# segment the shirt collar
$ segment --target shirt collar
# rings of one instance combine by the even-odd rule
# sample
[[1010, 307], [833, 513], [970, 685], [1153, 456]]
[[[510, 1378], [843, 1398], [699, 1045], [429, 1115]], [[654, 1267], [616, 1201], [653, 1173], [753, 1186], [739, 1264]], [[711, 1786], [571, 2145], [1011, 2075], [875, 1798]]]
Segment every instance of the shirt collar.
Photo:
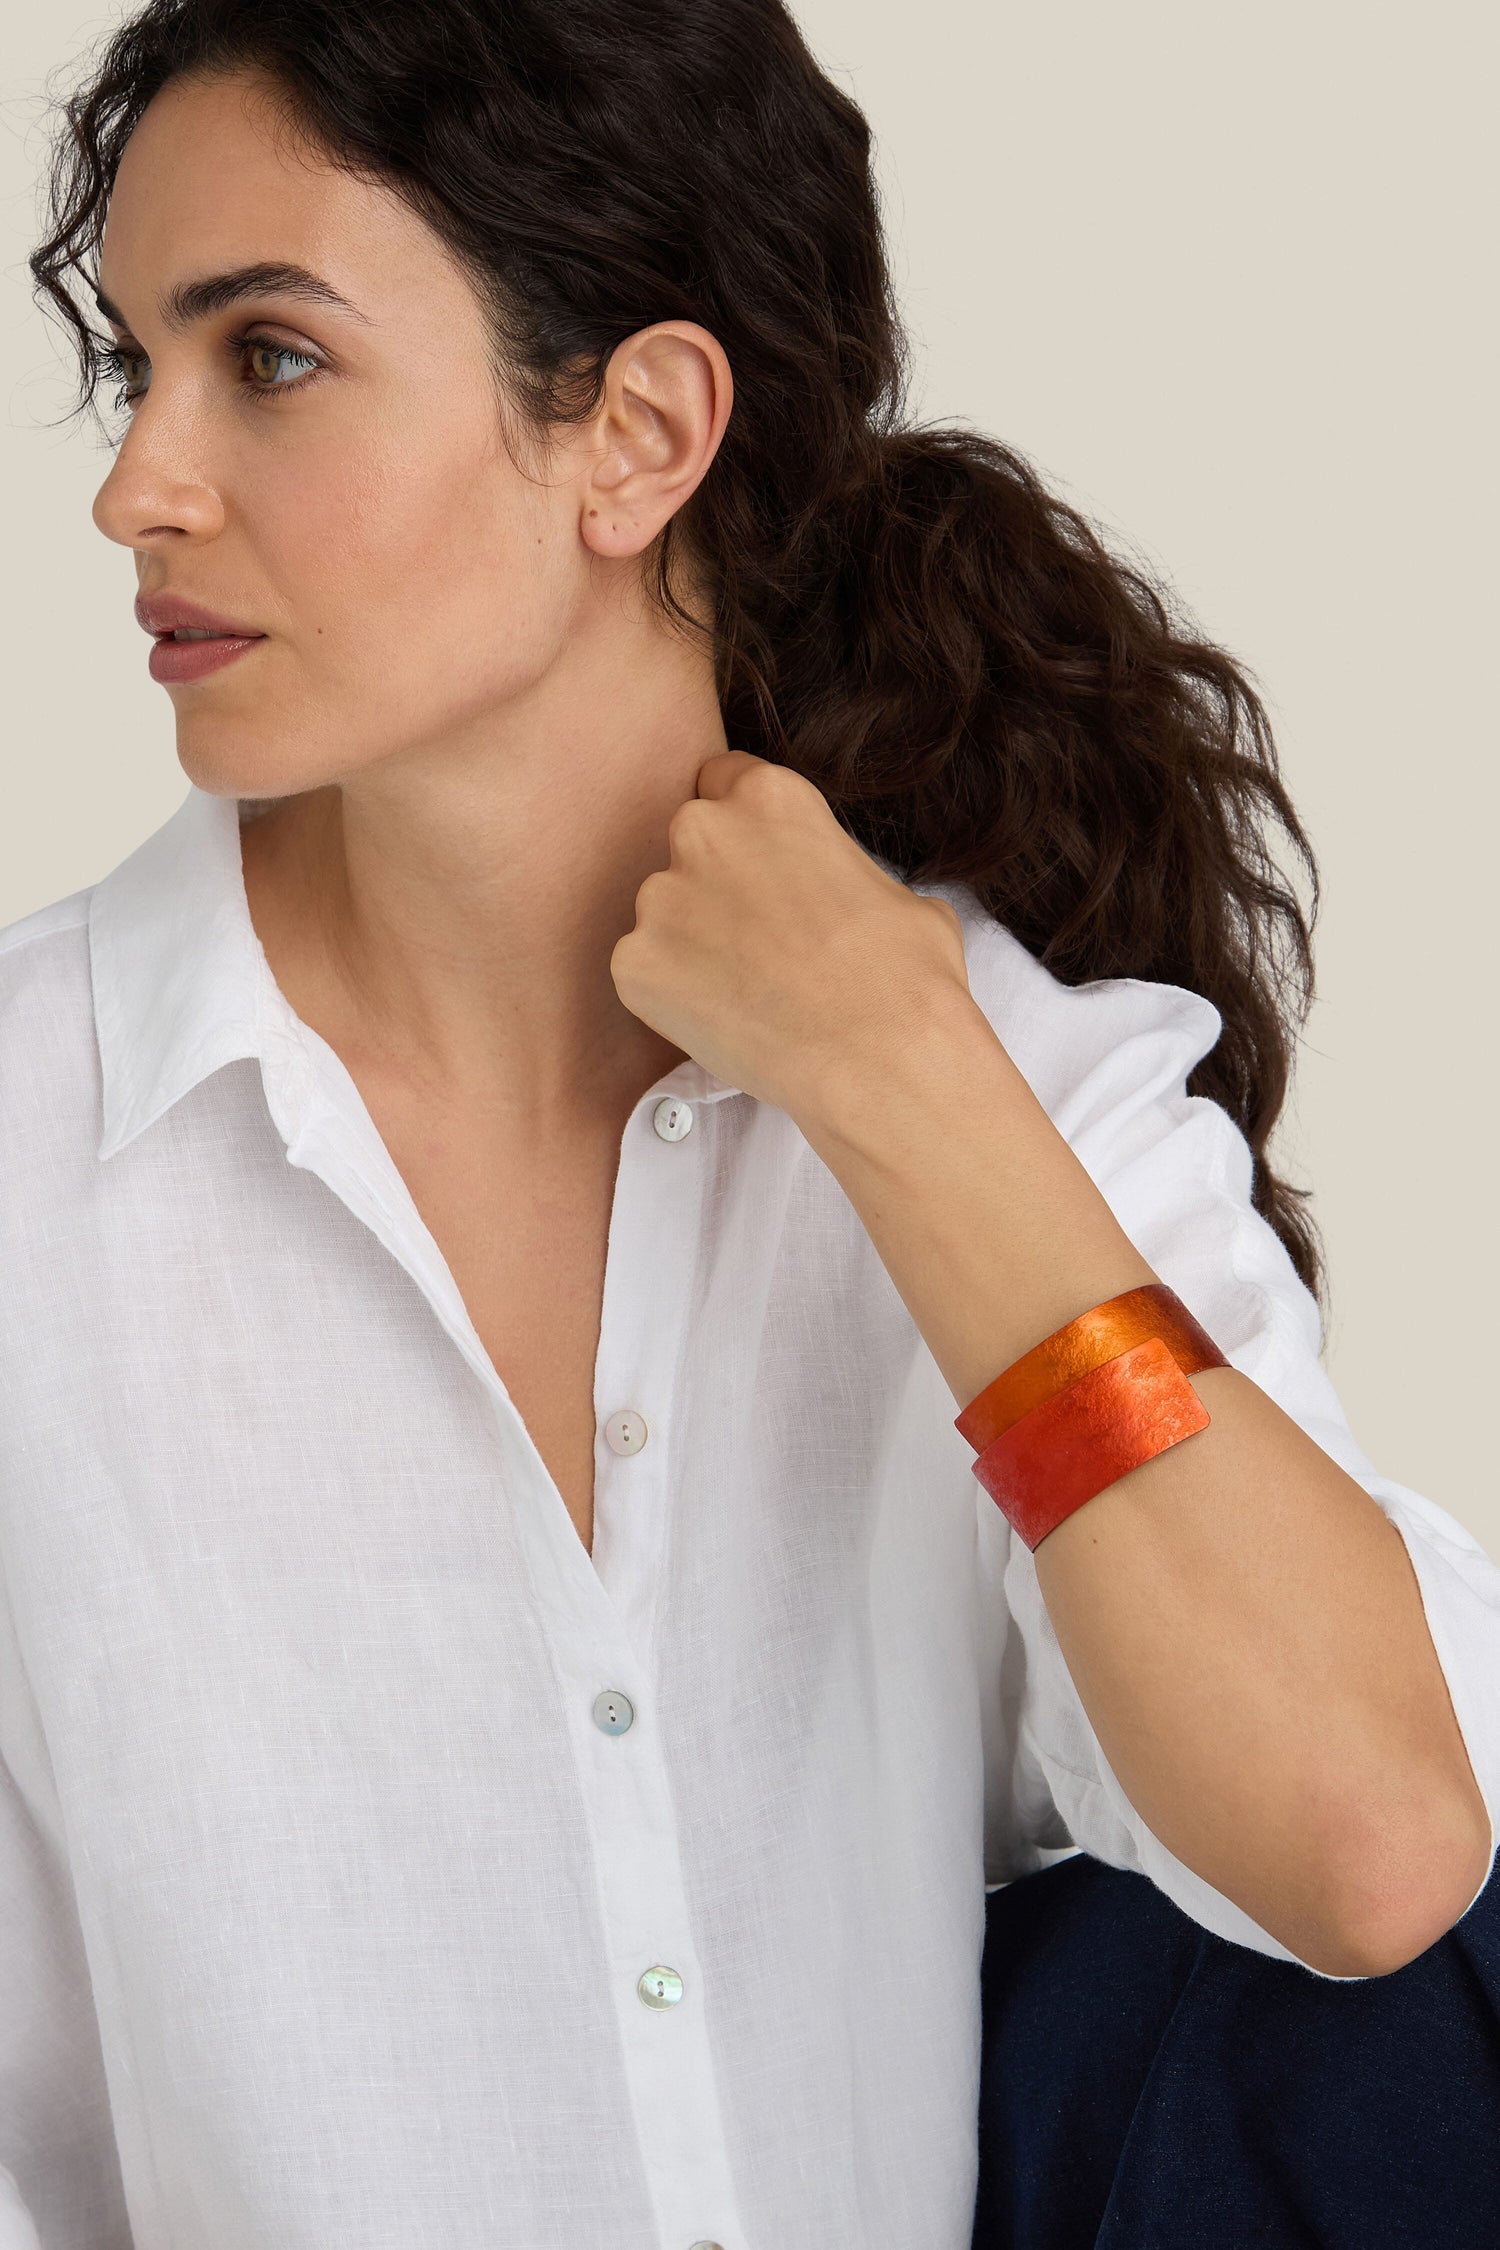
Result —
[[[305, 1119], [311, 1090], [346, 1078], [325, 1042], [296, 1016], [277, 985], [249, 914], [240, 849], [240, 827], [265, 801], [213, 794], [190, 783], [188, 794], [168, 820], [92, 888], [88, 921], [95, 1024], [102, 1079], [101, 1161], [117, 1153], [208, 1076], [232, 1060], [258, 1058], [272, 1116], [290, 1147]], [[671, 1096], [702, 1104], [740, 1091], [689, 1057], [663, 1076], [643, 1099]]]
[[102, 1077], [103, 1119], [100, 1160], [113, 1156], [201, 1081], [229, 1061], [261, 1054], [258, 970], [266, 965], [246, 905], [239, 845], [240, 799], [215, 795], [194, 785], [171, 817], [93, 888], [89, 910], [89, 940], [95, 1022]]

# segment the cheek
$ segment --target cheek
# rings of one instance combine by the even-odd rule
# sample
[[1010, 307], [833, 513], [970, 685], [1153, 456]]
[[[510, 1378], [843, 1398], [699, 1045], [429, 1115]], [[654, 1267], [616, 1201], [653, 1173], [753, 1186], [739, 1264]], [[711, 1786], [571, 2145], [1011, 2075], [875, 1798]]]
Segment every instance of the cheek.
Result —
[[565, 641], [574, 595], [569, 566], [579, 567], [554, 500], [506, 463], [480, 459], [478, 446], [415, 444], [347, 451], [321, 473], [305, 460], [291, 470], [266, 523], [266, 567], [283, 600], [300, 663], [341, 699], [352, 698], [400, 725], [433, 721], [446, 702], [458, 713], [480, 698], [502, 698], [534, 681]]

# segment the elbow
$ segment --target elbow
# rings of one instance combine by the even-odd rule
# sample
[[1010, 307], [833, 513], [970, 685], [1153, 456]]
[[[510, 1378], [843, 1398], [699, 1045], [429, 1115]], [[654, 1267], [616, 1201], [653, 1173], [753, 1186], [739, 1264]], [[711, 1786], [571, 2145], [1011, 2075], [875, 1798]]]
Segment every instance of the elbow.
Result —
[[1373, 1978], [1392, 1974], [1414, 1962], [1451, 1929], [1473, 1903], [1490, 1875], [1495, 1841], [1488, 1812], [1476, 1785], [1445, 1806], [1442, 1820], [1426, 1822], [1420, 1840], [1404, 1851], [1392, 1850], [1388, 1836], [1368, 1852], [1343, 1885], [1343, 1905], [1317, 1955], [1305, 1955], [1306, 1963], [1324, 1974], [1342, 1978]]

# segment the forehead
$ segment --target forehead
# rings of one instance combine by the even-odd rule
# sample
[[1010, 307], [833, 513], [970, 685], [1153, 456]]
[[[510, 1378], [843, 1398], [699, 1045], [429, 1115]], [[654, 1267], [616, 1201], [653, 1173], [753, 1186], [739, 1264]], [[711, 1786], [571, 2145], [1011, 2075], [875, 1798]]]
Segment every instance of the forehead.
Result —
[[144, 319], [151, 306], [140, 301], [183, 276], [262, 263], [298, 264], [326, 276], [336, 290], [377, 317], [379, 302], [452, 292], [459, 279], [433, 230], [382, 184], [332, 164], [298, 134], [263, 81], [246, 76], [173, 80], [154, 97], [125, 145], [110, 201], [100, 254], [100, 285], [130, 321]]

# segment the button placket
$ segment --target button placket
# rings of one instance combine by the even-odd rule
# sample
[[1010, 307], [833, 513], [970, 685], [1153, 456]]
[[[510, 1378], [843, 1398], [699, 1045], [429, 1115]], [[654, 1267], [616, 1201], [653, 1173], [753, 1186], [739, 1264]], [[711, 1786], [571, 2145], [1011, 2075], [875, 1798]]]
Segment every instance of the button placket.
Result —
[[671, 1094], [640, 1104], [624, 1130], [613, 1204], [595, 1377], [596, 1439], [594, 1562], [641, 1660], [649, 1664], [651, 1626], [659, 1593], [670, 1497], [671, 1396], [696, 1263], [701, 1210], [703, 1138], [702, 1106]]
[[670, 1501], [672, 1391], [696, 1264], [702, 1187], [702, 1117], [693, 1123], [690, 1104], [666, 1098], [643, 1103], [626, 1126], [615, 1188], [595, 1375], [596, 1436], [595, 1567], [608, 1594], [628, 1656], [582, 1642], [568, 1647], [565, 1662], [579, 1689], [573, 1704], [599, 1884], [599, 1908], [640, 2147], [655, 2206], [662, 2250], [705, 2241], [704, 2220], [739, 2241], [727, 2143], [703, 2001], [705, 1978], [697, 1953], [679, 1854], [676, 1811], [655, 1719], [651, 1636]]
[[[693, 1133], [674, 1122], [675, 1145], [638, 1112], [627, 1131], [612, 1216], [596, 1393], [651, 1404], [654, 1430], [638, 1404], [611, 1408], [631, 1423], [622, 1455], [606, 1443], [604, 1470], [635, 1481], [641, 1534], [615, 1553], [621, 1600], [600, 1570], [597, 1530], [593, 1563], [559, 1509], [520, 1507], [515, 1523], [565, 1703], [584, 1813], [592, 1838], [605, 1969], [623, 2043], [632, 2109], [663, 2250], [700, 2241], [705, 2216], [744, 2239], [734, 2204], [729, 2153], [678, 1846], [675, 1805], [638, 1653], [646, 1644], [650, 1610], [640, 1595], [654, 1584], [668, 1492], [663, 1431], [697, 1245], [700, 1186]], [[320, 1134], [315, 1094], [308, 1115], [285, 1114], [288, 1162], [316, 1173], [402, 1263], [493, 1400], [502, 1471], [520, 1492], [537, 1486], [544, 1471], [442, 1258], [361, 1106], [353, 1129]], [[594, 1714], [613, 1704], [608, 1727]], [[627, 1680], [631, 1693], [601, 1683]]]

